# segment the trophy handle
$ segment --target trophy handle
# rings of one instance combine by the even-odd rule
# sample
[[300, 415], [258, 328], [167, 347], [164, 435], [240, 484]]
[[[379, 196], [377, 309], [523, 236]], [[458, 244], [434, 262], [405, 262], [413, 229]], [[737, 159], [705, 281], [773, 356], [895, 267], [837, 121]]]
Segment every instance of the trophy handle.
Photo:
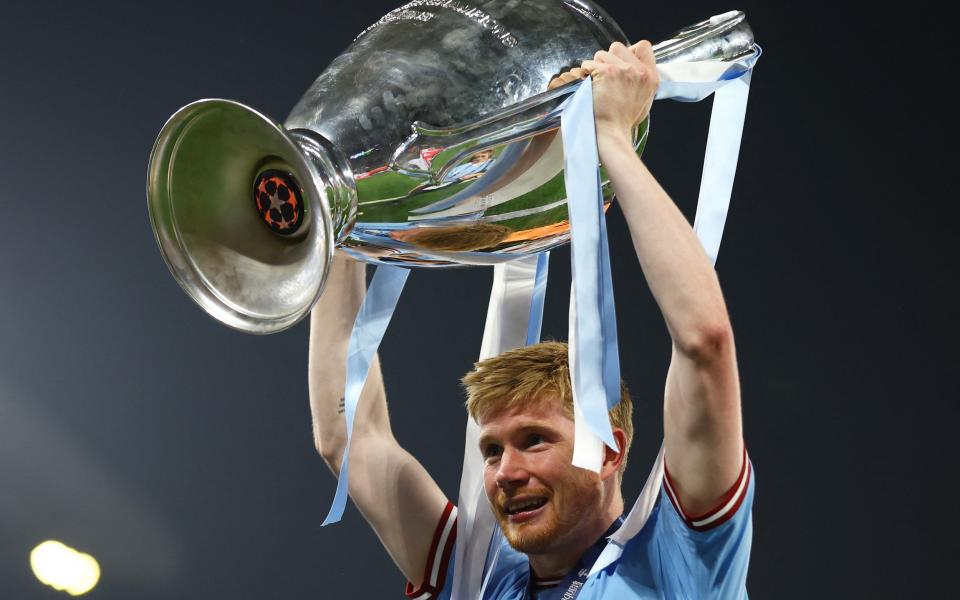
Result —
[[[402, 173], [439, 182], [448, 171], [465, 157], [491, 147], [506, 143], [519, 141], [559, 127], [560, 113], [557, 109], [570, 94], [576, 90], [576, 86], [568, 85], [527, 99], [494, 114], [472, 122], [441, 128], [419, 121], [412, 123], [413, 134], [395, 151], [390, 164], [390, 168]], [[423, 169], [417, 166], [416, 160], [425, 148], [443, 148], [433, 157], [429, 169]]]
[[[413, 133], [394, 152], [389, 167], [399, 173], [424, 180], [423, 186], [441, 185], [448, 173], [479, 152], [532, 140], [547, 141], [543, 136], [551, 137], [560, 126], [560, 105], [579, 88], [580, 82], [571, 83], [539, 94], [492, 114], [473, 121], [442, 128], [419, 121], [412, 124]], [[752, 32], [742, 11], [730, 11], [686, 27], [654, 46], [654, 56], [658, 63], [710, 61], [738, 61], [757, 54]], [[490, 173], [455, 198], [412, 211], [416, 215], [445, 209], [455, 204], [459, 198], [494, 191], [496, 185], [503, 185], [503, 173]], [[648, 127], [644, 124], [635, 135], [635, 147], [642, 148]], [[437, 151], [427, 169], [423, 167], [422, 155], [426, 152]], [[531, 145], [547, 147], [546, 143]], [[531, 149], [528, 143], [521, 148]]]
[[752, 31], [742, 11], [729, 11], [681, 29], [667, 39], [653, 46], [654, 56], [658, 64], [673, 62], [693, 62], [714, 60], [733, 61], [745, 59], [758, 53]]

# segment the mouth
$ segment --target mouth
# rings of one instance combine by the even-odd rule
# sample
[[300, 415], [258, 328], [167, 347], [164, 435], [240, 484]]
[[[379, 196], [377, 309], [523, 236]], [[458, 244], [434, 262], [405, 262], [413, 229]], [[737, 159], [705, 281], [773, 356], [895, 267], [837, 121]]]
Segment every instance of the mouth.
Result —
[[524, 497], [514, 499], [507, 502], [503, 505], [502, 510], [510, 523], [520, 523], [525, 522], [537, 517], [545, 508], [548, 501], [547, 497]]

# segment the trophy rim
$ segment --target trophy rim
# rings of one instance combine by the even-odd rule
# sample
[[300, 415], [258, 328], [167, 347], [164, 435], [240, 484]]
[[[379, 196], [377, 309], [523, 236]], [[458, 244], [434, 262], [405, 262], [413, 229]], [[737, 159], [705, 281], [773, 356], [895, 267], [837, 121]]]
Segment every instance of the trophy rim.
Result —
[[[184, 292], [211, 317], [231, 328], [245, 333], [270, 334], [291, 328], [306, 316], [317, 302], [325, 286], [335, 248], [334, 234], [330, 208], [323, 190], [326, 186], [323, 177], [302, 153], [299, 146], [281, 125], [265, 114], [239, 101], [219, 98], [204, 98], [188, 103], [176, 111], [161, 128], [150, 154], [146, 190], [148, 211], [154, 236], [167, 267]], [[209, 110], [224, 107], [238, 109], [257, 120], [290, 151], [286, 157], [297, 172], [305, 174], [310, 180], [299, 182], [308, 204], [305, 223], [309, 228], [306, 234], [318, 237], [323, 248], [315, 255], [321, 275], [309, 300], [280, 315], [270, 316], [256, 313], [231, 300], [208, 283], [185, 246], [173, 215], [173, 204], [169, 187], [170, 170], [183, 134], [190, 122]], [[317, 236], [312, 228], [320, 228], [321, 235]]]

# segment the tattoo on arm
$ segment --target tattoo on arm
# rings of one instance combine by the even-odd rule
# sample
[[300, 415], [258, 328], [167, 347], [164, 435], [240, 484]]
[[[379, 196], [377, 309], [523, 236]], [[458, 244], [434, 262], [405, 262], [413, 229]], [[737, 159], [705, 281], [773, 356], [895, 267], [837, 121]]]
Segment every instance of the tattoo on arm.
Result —
[[338, 414], [343, 414], [345, 411], [345, 399], [341, 398], [338, 403]]

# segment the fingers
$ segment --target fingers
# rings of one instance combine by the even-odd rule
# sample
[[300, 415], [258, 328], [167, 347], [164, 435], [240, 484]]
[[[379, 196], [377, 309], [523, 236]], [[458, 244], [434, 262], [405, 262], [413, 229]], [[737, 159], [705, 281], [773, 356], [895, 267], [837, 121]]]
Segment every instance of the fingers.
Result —
[[591, 76], [595, 82], [605, 77], [618, 68], [617, 66], [608, 62], [610, 57], [600, 56], [600, 60], [588, 60], [583, 62], [581, 68], [586, 76]]
[[595, 71], [601, 63], [595, 60], [586, 60], [582, 62], [580, 69], [585, 75], [591, 75]]
[[586, 60], [581, 64], [581, 68], [586, 74], [591, 76], [595, 79], [605, 76], [612, 73], [620, 73], [624, 72], [632, 67], [640, 67], [637, 59], [633, 57], [624, 45], [616, 41], [609, 51], [605, 50], [601, 50], [596, 52], [592, 60]]
[[628, 48], [623, 44], [619, 42], [614, 42], [610, 47], [608, 53], [628, 64], [635, 64], [639, 62], [639, 60], [632, 50], [633, 47]]
[[655, 74], [655, 61], [651, 43], [645, 39], [628, 48], [622, 42], [614, 42], [608, 50], [598, 50], [592, 59], [583, 61], [579, 69], [573, 69], [555, 78], [550, 84], [550, 89], [574, 80], [569, 78], [561, 81], [567, 74], [576, 72], [576, 78], [581, 79], [587, 76], [594, 76], [602, 74], [606, 69], [605, 64], [616, 67], [637, 67], [641, 73], [650, 68]]
[[649, 66], [654, 66], [656, 61], [655, 60], [651, 43], [646, 40], [642, 40], [629, 48], [630, 52], [641, 62]]
[[630, 54], [632, 58], [629, 63], [638, 69], [639, 76], [641, 80], [648, 80], [654, 82], [654, 87], [659, 86], [659, 74], [656, 67], [656, 60], [653, 51], [652, 44], [646, 40], [642, 40], [628, 48], [624, 48], [624, 51]]
[[553, 78], [548, 85], [548, 91], [577, 80], [584, 79], [588, 74], [581, 68], [573, 68]]
[[624, 62], [623, 58], [616, 55], [613, 51], [614, 46], [611, 46], [611, 50], [600, 50], [595, 53], [593, 61], [602, 64], [620, 64]]

